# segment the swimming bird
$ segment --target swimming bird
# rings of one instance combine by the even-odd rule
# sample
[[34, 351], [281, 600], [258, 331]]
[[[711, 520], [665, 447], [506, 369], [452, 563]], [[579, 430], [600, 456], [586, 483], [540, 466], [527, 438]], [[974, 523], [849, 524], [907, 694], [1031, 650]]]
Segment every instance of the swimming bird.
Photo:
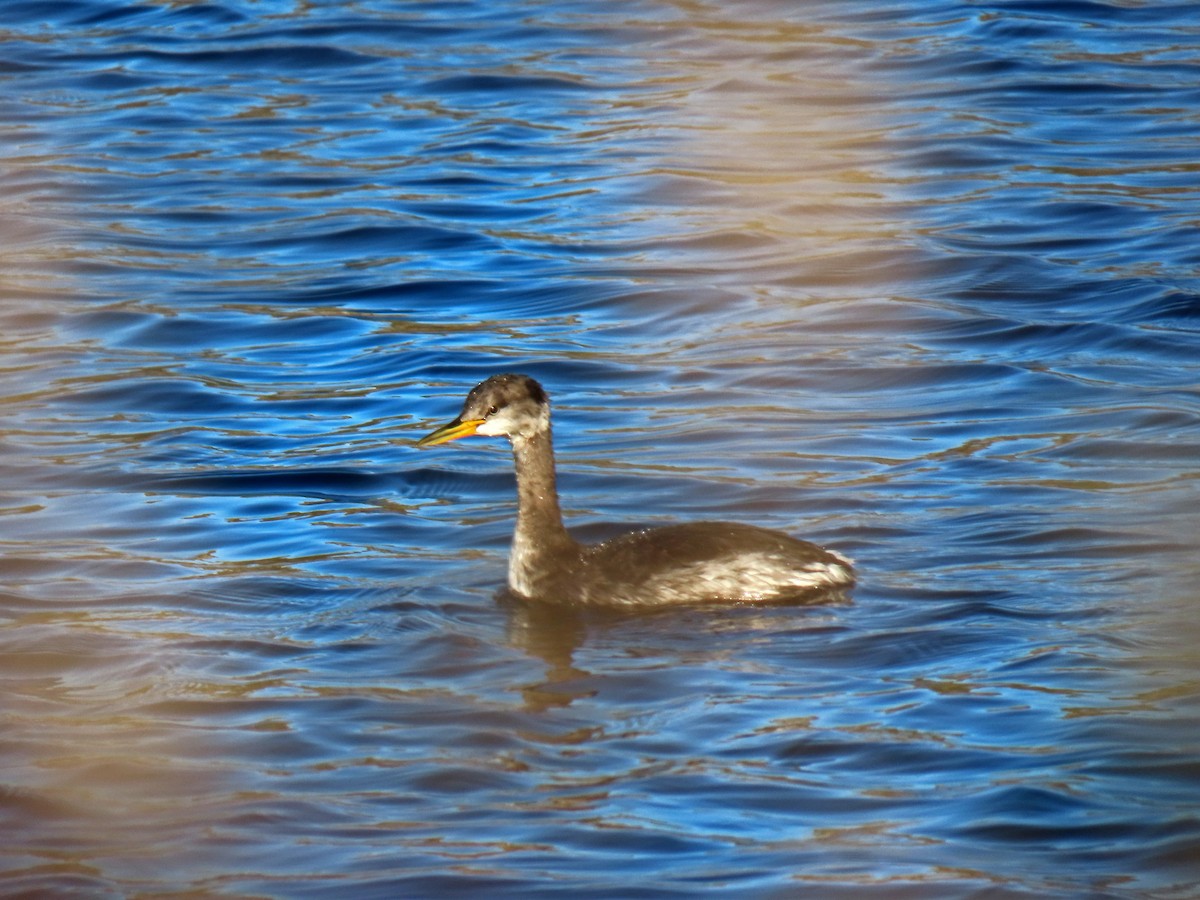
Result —
[[851, 586], [855, 578], [848, 558], [779, 531], [743, 524], [720, 522], [681, 523], [630, 532], [600, 544], [584, 545], [571, 538], [564, 526], [557, 493], [548, 396], [540, 384], [525, 374], [498, 374], [471, 389], [458, 417], [421, 438], [416, 445], [424, 448], [475, 435], [506, 437], [512, 444], [517, 481], [518, 513], [509, 559], [508, 586], [513, 593], [529, 600], [578, 606], [631, 608], [704, 603], [757, 603], [801, 600]]

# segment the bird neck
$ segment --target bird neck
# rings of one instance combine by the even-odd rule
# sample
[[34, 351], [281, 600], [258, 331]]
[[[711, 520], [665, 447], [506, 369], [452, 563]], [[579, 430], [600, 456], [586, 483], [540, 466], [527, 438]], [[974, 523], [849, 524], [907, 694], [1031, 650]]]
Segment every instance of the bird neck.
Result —
[[518, 513], [510, 559], [509, 585], [512, 589], [527, 596], [537, 596], [540, 576], [571, 554], [578, 554], [579, 547], [569, 536], [563, 524], [557, 491], [551, 432], [548, 427], [528, 436], [517, 436], [512, 439], [518, 490]]
[[518, 513], [517, 534], [543, 541], [567, 536], [562, 520], [556, 485], [556, 477], [551, 434], [547, 428], [527, 437], [515, 437], [513, 444], [518, 493]]

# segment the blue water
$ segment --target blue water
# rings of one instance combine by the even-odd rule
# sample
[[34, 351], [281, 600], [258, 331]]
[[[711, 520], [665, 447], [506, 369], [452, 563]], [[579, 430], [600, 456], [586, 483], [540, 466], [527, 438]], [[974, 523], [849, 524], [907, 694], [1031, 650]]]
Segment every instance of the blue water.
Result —
[[[0, 887], [4, 896], [1186, 898], [1200, 895], [1200, 467], [1200, 26], [1191, 3], [680, 2], [38, 3], [7, 1], [0, 8]], [[515, 496], [508, 448], [482, 439], [419, 452], [412, 444], [489, 373], [532, 373], [552, 393], [564, 504], [571, 526], [593, 539], [626, 525], [715, 517], [779, 527], [855, 557], [860, 581], [846, 604], [579, 616], [502, 599]]]

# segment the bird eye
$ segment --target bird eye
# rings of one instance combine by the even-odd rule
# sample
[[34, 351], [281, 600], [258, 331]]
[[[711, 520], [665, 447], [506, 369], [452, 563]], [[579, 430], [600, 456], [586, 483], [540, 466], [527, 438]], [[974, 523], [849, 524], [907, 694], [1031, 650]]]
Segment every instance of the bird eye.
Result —
[[490, 417], [497, 412], [497, 406], [493, 405], [489, 407], [489, 408], [485, 417], [486, 418]]

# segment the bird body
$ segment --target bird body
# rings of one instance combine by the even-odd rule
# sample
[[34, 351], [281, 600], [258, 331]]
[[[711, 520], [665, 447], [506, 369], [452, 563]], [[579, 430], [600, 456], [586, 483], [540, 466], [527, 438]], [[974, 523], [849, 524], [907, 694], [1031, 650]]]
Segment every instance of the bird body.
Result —
[[798, 600], [850, 586], [855, 581], [850, 561], [839, 554], [777, 531], [739, 523], [711, 522], [681, 523], [631, 532], [599, 544], [585, 545], [574, 540], [563, 525], [557, 493], [548, 399], [540, 384], [526, 375], [508, 374], [489, 377], [470, 392], [459, 417], [422, 438], [417, 446], [432, 446], [475, 434], [507, 437], [512, 444], [518, 485], [518, 515], [509, 561], [509, 590], [526, 599], [577, 606], [630, 608], [699, 603], [755, 603]]

